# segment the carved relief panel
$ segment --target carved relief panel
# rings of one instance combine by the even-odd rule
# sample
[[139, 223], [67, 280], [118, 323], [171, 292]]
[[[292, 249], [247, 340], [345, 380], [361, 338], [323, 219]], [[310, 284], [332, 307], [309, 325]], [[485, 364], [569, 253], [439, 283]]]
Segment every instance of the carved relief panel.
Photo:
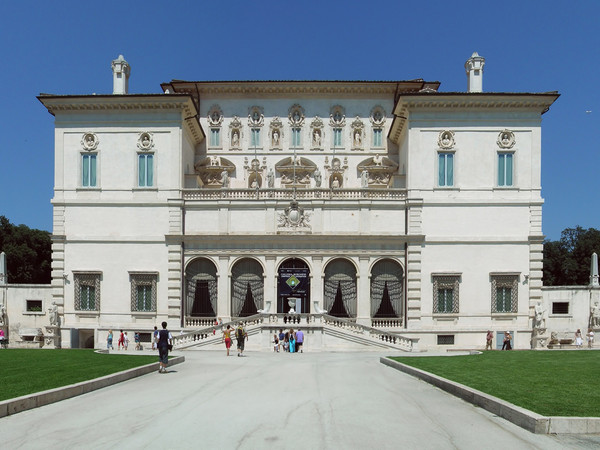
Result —
[[500, 133], [499, 134], [497, 140], [497, 145], [501, 148], [505, 149], [509, 149], [513, 148], [516, 142], [514, 133], [513, 132], [506, 129]]
[[392, 177], [398, 170], [398, 164], [387, 157], [377, 154], [376, 155], [361, 162], [357, 167], [361, 181], [361, 187], [366, 188], [378, 188], [380, 189], [389, 187]]
[[230, 182], [231, 176], [235, 171], [235, 165], [230, 161], [222, 157], [214, 155], [206, 157], [194, 165], [198, 187], [205, 188], [225, 188], [230, 187]]
[[275, 166], [276, 170], [281, 174], [281, 187], [295, 187], [306, 188], [310, 187], [312, 174], [317, 170], [317, 165], [308, 159], [296, 156], [293, 156], [279, 161]]

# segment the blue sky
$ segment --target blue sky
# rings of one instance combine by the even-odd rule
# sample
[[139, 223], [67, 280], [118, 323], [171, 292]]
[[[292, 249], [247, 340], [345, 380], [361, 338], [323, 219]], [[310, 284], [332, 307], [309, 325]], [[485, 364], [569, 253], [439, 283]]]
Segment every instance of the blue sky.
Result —
[[576, 226], [600, 228], [599, 194], [597, 184], [600, 163], [600, 96], [597, 86], [600, 73], [600, 1], [431, 1], [423, 2], [383, 1], [376, 2], [282, 1], [243, 2], [237, 1], [171, 1], [35, 2], [26, 0], [17, 2], [4, 2], [0, 11], [0, 43], [4, 62], [0, 77], [3, 86], [0, 92], [0, 212], [14, 223], [47, 230], [52, 230], [53, 162], [53, 118], [35, 98], [39, 93], [68, 94], [112, 93], [111, 61], [122, 53], [131, 66], [130, 93], [161, 93], [160, 83], [176, 79], [199, 80], [290, 79], [440, 80], [440, 91], [466, 91], [466, 77], [463, 64], [474, 51], [485, 57], [484, 92], [529, 92], [560, 91], [561, 97], [543, 117], [542, 139], [543, 230], [549, 239], [558, 239], [563, 228]]

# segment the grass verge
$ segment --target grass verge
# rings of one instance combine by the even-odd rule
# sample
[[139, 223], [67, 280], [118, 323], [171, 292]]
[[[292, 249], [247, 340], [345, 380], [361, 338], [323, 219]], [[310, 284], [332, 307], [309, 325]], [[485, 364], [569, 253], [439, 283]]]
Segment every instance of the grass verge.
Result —
[[443, 357], [393, 357], [392, 359], [476, 389], [545, 416], [567, 416], [600, 417], [600, 353], [595, 351], [582, 351], [490, 351], [479, 355]]
[[150, 363], [159, 361], [156, 356], [144, 355], [116, 355], [95, 353], [92, 349], [71, 350], [67, 349], [45, 350], [17, 349], [0, 350], [0, 401], [93, 379]]

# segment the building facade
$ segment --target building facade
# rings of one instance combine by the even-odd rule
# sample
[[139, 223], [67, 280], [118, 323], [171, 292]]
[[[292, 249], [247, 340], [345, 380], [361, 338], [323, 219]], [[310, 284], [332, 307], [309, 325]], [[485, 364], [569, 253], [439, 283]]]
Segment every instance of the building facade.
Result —
[[173, 81], [162, 84], [163, 94], [128, 94], [129, 64], [121, 57], [113, 62], [114, 91], [112, 95], [42, 95], [38, 98], [55, 118], [55, 167], [52, 299], [60, 317], [60, 345], [67, 347], [91, 338], [100, 347], [109, 329], [148, 331], [165, 319], [171, 329], [193, 330], [213, 323], [218, 316], [226, 321], [258, 314], [323, 314], [418, 340], [421, 349], [449, 346], [466, 349], [480, 344], [487, 330], [514, 332], [516, 348], [530, 348], [534, 306], [542, 300], [541, 119], [557, 97], [557, 93], [482, 93], [483, 59], [475, 53], [466, 64], [469, 92], [439, 92], [439, 81]]

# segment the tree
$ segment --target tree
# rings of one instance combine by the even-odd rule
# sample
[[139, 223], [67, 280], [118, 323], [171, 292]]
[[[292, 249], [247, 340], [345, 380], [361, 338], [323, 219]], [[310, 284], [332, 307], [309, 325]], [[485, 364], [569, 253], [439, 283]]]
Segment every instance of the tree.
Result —
[[589, 281], [591, 256], [594, 252], [600, 255], [600, 231], [594, 228], [586, 229], [579, 226], [562, 230], [560, 241], [544, 241], [544, 274], [543, 278], [544, 284], [548, 286], [569, 285], [588, 285]]
[[51, 280], [51, 234], [47, 231], [32, 229], [24, 225], [13, 225], [5, 216], [0, 216], [0, 252], [5, 252], [7, 263], [7, 282], [13, 284], [48, 284]]

